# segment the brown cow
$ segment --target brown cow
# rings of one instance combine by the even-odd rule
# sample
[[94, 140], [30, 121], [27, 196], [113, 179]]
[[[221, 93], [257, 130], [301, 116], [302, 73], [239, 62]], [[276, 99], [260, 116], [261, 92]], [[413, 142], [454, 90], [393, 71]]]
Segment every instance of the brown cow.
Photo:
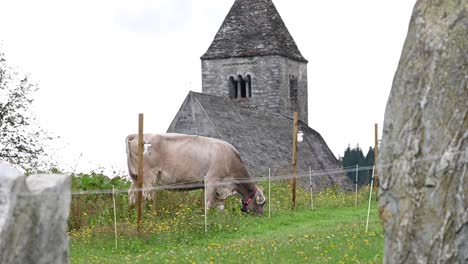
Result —
[[[150, 188], [157, 185], [174, 190], [187, 190], [204, 188], [204, 179], [206, 179], [207, 208], [217, 207], [220, 211], [224, 209], [224, 200], [228, 197], [235, 194], [241, 196], [243, 205], [241, 209], [244, 213], [248, 211], [259, 215], [263, 214], [263, 206], [265, 198], [260, 188], [255, 185], [248, 173], [241, 159], [238, 151], [230, 144], [219, 139], [190, 135], [169, 133], [165, 134], [144, 134], [143, 173], [144, 177], [143, 188]], [[127, 149], [127, 157], [129, 173], [133, 181], [129, 193], [129, 200], [131, 204], [135, 204], [136, 196], [134, 191], [136, 186], [138, 157], [138, 134], [133, 134], [126, 137]], [[151, 199], [151, 190], [143, 191], [143, 196], [147, 199]]]

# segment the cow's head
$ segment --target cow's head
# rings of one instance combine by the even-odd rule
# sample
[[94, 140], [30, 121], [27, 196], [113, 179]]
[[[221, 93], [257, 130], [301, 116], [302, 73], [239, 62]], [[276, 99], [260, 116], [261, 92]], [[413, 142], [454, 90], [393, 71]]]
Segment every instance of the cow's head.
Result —
[[261, 187], [257, 186], [256, 186], [254, 190], [249, 196], [246, 200], [242, 200], [242, 206], [241, 211], [244, 212], [249, 212], [255, 215], [263, 215], [264, 211], [263, 207], [265, 203], [266, 200], [263, 194]]

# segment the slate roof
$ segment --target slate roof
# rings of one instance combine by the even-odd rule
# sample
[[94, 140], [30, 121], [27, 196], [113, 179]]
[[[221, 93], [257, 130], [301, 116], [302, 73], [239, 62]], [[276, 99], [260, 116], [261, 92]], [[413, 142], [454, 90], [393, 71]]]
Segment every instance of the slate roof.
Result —
[[307, 62], [300, 52], [294, 40], [290, 34], [272, 1], [273, 0], [236, 0], [216, 35], [211, 45], [201, 59], [213, 59], [237, 57], [244, 57], [274, 55], [284, 56], [302, 62]]
[[[268, 169], [272, 168], [272, 175], [287, 175], [292, 173], [292, 140], [293, 122], [292, 118], [284, 115], [265, 112], [261, 113], [237, 106], [236, 101], [228, 98], [193, 92], [189, 92], [179, 111], [172, 122], [167, 132], [201, 135], [222, 139], [232, 144], [239, 152], [251, 175], [255, 177], [268, 175]], [[352, 183], [341, 168], [339, 161], [336, 159], [319, 133], [300, 121], [301, 129], [304, 133], [304, 142], [298, 144], [297, 173], [304, 176], [297, 181], [304, 186], [309, 186], [309, 165], [314, 172], [313, 185], [317, 188], [335, 185], [348, 189], [352, 188]]]

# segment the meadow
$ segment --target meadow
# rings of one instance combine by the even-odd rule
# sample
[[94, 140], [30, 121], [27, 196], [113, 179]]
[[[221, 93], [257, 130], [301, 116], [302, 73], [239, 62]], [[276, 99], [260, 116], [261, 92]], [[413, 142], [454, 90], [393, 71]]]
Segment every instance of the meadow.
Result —
[[[256, 217], [240, 212], [239, 197], [228, 198], [225, 211], [210, 210], [208, 214], [207, 229], [205, 234], [204, 221], [203, 190], [184, 192], [157, 191], [156, 200], [145, 202], [142, 229], [137, 231], [135, 210], [129, 210], [127, 192], [116, 192], [117, 226], [118, 236], [116, 245], [114, 230], [114, 213], [112, 203], [112, 193], [99, 194], [73, 195], [69, 227], [72, 263], [261, 263], [375, 263], [382, 262], [383, 252], [383, 233], [377, 213], [377, 206], [374, 198], [372, 206], [368, 232], [365, 232], [369, 189], [365, 187], [359, 190], [357, 207], [355, 203], [355, 193], [346, 193], [333, 188], [313, 194], [313, 209], [309, 191], [298, 188], [296, 206], [295, 210], [291, 210], [290, 191], [287, 182], [272, 182], [271, 199], [265, 205], [265, 216]], [[111, 180], [104, 176], [97, 175], [82, 175], [73, 178], [73, 189], [79, 191], [87, 191], [107, 189], [113, 185], [119, 190], [125, 190], [130, 183], [123, 178], [115, 178]], [[267, 196], [267, 183], [261, 183]], [[271, 210], [269, 218], [268, 203], [270, 202]]]

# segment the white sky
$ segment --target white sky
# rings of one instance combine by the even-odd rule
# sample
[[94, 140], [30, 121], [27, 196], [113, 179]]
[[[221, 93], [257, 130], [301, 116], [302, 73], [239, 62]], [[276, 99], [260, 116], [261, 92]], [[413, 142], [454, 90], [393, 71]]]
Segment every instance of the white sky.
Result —
[[[55, 157], [63, 162], [63, 168], [85, 172], [93, 169], [124, 170], [126, 165], [124, 140], [128, 133], [137, 133], [139, 112], [145, 113], [145, 132], [164, 133], [177, 112], [189, 90], [201, 92], [201, 68], [200, 57], [207, 49], [235, 0], [39, 0], [0, 0], [0, 38], [10, 66], [17, 66], [22, 73], [30, 73], [33, 82], [39, 84], [34, 110], [44, 128], [61, 137]], [[321, 134], [335, 155], [342, 155], [347, 146], [359, 144], [366, 151], [374, 142], [374, 123], [378, 122], [381, 135], [385, 106], [402, 49], [415, 0], [274, 0], [275, 5], [304, 57], [308, 59], [309, 125]]]

